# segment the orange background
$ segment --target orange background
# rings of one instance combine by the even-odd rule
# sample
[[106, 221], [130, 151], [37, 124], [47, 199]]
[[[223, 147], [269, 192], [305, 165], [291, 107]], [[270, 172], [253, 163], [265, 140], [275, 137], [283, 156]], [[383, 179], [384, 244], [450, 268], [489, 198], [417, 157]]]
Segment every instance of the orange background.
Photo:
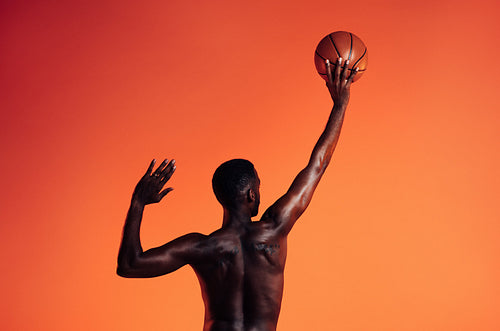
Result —
[[143, 280], [122, 279], [115, 275], [116, 258], [123, 224], [133, 188], [152, 158], [175, 157], [179, 168], [171, 182], [175, 189], [163, 203], [147, 208], [141, 234], [146, 249], [192, 231], [208, 233], [220, 226], [222, 213], [211, 191], [211, 174], [220, 163], [235, 156], [253, 160], [261, 177], [263, 209], [284, 193], [296, 173], [304, 166], [328, 116], [332, 104], [323, 82], [314, 70], [313, 55], [317, 42], [330, 31], [348, 30], [362, 38], [369, 50], [368, 72], [352, 87], [351, 101], [338, 148], [310, 206], [290, 235], [284, 298], [278, 330], [500, 330], [500, 273], [499, 148], [500, 6], [497, 1], [261, 1], [76, 1], [3, 1], [0, 6], [1, 206], [1, 276], [0, 330], [202, 330], [203, 306], [196, 278], [188, 266], [165, 277]]

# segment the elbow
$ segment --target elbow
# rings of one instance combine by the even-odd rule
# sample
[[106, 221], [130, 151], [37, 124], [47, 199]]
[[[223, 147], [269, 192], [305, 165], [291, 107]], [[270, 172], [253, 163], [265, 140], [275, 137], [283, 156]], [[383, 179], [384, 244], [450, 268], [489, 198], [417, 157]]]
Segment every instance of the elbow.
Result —
[[329, 159], [322, 158], [317, 160], [311, 164], [311, 168], [314, 174], [321, 176], [326, 170], [329, 164]]
[[326, 169], [330, 163], [332, 157], [333, 151], [327, 153], [321, 157], [320, 156], [319, 161], [317, 164], [317, 169], [318, 173], [323, 173], [327, 170]]
[[313, 169], [318, 176], [322, 176], [325, 172], [327, 167], [328, 167], [328, 162], [323, 162], [319, 164]]
[[130, 267], [125, 268], [118, 266], [116, 270], [116, 274], [121, 277], [126, 278], [143, 278], [144, 276], [136, 269], [128, 268]]
[[130, 268], [125, 267], [122, 265], [118, 264], [117, 268], [116, 269], [116, 274], [121, 277], [128, 278], [132, 277], [131, 276], [131, 273]]
[[136, 269], [130, 263], [118, 261], [117, 267], [116, 270], [116, 274], [121, 277], [128, 278], [135, 278], [136, 276]]
[[116, 273], [118, 276], [126, 278], [133, 278], [137, 270], [137, 257], [133, 255], [129, 254], [125, 254], [124, 252], [120, 252], [118, 256], [117, 262]]
[[308, 165], [313, 172], [317, 175], [322, 175], [326, 170], [331, 160], [332, 154], [332, 153], [325, 152], [323, 153], [319, 153], [313, 154], [310, 160]]
[[135, 260], [134, 261], [130, 261], [118, 263], [116, 270], [116, 274], [121, 277], [126, 278], [141, 278], [150, 277], [144, 268], [143, 264], [137, 263], [140, 261]]

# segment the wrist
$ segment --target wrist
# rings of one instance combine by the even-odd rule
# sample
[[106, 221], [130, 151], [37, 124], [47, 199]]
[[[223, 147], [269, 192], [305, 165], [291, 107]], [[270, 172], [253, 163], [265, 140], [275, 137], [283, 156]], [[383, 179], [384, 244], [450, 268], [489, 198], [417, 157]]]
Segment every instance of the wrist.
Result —
[[345, 96], [340, 96], [336, 98], [333, 98], [334, 108], [346, 108], [349, 102], [349, 96], [343, 95]]
[[144, 208], [146, 204], [134, 194], [132, 197], [131, 204], [131, 208], [138, 209], [144, 209]]
[[342, 103], [338, 102], [339, 103], [334, 103], [332, 110], [332, 112], [345, 112], [346, 108], [347, 108], [347, 104], [346, 103]]

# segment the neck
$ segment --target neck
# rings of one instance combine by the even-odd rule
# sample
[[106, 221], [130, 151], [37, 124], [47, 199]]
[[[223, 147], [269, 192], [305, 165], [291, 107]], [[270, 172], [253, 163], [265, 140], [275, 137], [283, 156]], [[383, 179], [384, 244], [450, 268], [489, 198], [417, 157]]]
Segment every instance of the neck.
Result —
[[241, 209], [236, 208], [234, 209], [229, 209], [224, 207], [223, 223], [222, 227], [235, 226], [239, 227], [242, 226], [251, 222], [251, 214], [249, 211]]

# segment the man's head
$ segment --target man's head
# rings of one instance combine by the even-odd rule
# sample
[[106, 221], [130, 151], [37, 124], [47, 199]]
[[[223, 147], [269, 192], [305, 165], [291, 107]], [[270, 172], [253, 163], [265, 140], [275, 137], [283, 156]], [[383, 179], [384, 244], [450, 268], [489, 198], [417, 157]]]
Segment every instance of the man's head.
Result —
[[212, 183], [213, 190], [218, 201], [226, 208], [232, 208], [244, 205], [252, 206], [251, 216], [257, 216], [260, 199], [259, 189], [260, 181], [253, 165], [250, 161], [242, 159], [234, 159], [223, 163], [216, 170], [213, 176]]

